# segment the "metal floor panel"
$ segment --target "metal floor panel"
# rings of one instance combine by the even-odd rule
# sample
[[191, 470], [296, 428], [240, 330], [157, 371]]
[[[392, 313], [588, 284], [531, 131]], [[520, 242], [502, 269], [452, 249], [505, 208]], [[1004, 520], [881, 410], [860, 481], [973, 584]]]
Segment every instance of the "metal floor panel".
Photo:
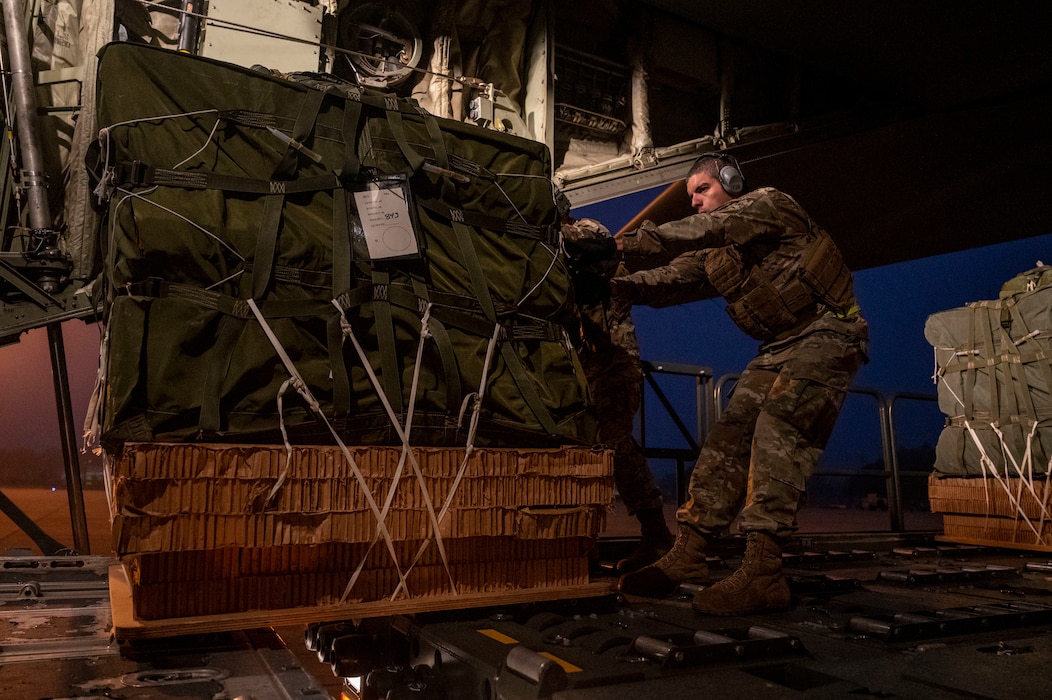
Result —
[[107, 573], [114, 560], [95, 557], [66, 558], [22, 557], [0, 559], [0, 659], [0, 696], [5, 700], [24, 700], [105, 697], [117, 700], [252, 698], [264, 700], [324, 698], [331, 697], [316, 674], [308, 673], [298, 658], [272, 629], [162, 639], [154, 643], [119, 644], [113, 640]]
[[[793, 597], [793, 607], [780, 613], [722, 618], [699, 616], [692, 611], [690, 587], [664, 599], [605, 597], [420, 614], [283, 629], [243, 630], [118, 644], [111, 640], [108, 601], [91, 566], [49, 567], [42, 561], [20, 561], [0, 570], [3, 615], [0, 619], [0, 684], [5, 700], [102, 696], [123, 700], [147, 698], [326, 698], [355, 693], [342, 677], [359, 676], [366, 700], [409, 697], [427, 700], [598, 700], [718, 697], [722, 699], [869, 698], [990, 698], [1048, 697], [1047, 659], [1052, 658], [1052, 566], [1048, 554], [970, 547], [895, 544], [881, 550], [875, 540], [859, 547], [808, 541], [808, 549], [783, 558]], [[709, 559], [716, 579], [730, 574], [738, 565], [742, 549], [732, 540]]]
[[[1047, 554], [926, 543], [881, 549], [821, 548], [784, 557], [793, 597], [793, 608], [781, 613], [723, 618], [699, 616], [690, 609], [691, 589], [660, 600], [621, 597], [416, 616], [397, 622], [409, 642], [398, 675], [386, 670], [374, 688], [365, 677], [364, 699], [382, 698], [377, 689], [413, 687], [416, 698], [599, 700], [714, 697], [735, 698], [985, 698], [1000, 700], [1048, 696], [1046, 661], [1052, 644], [1052, 585]], [[732, 546], [709, 561], [716, 579], [736, 569], [742, 553]]]

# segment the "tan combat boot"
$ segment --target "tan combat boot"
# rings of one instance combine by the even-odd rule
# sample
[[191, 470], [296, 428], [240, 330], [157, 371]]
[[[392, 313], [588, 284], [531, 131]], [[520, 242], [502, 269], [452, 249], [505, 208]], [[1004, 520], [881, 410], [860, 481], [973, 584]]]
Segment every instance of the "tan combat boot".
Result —
[[625, 574], [639, 569], [655, 562], [667, 553], [671, 548], [674, 542], [674, 538], [664, 518], [664, 512], [661, 508], [639, 510], [636, 514], [641, 526], [641, 539], [639, 545], [626, 557], [617, 562], [616, 568], [617, 574]]
[[709, 575], [704, 552], [706, 541], [698, 531], [686, 525], [680, 524], [676, 539], [671, 548], [662, 558], [650, 565], [621, 577], [618, 583], [619, 590], [628, 594], [650, 596], [661, 596], [673, 593], [682, 582], [704, 584], [708, 582]]
[[790, 590], [781, 569], [781, 546], [771, 535], [761, 532], [750, 532], [747, 537], [746, 552], [740, 568], [724, 580], [702, 590], [695, 595], [692, 606], [695, 611], [702, 614], [725, 616], [780, 610], [790, 607]]

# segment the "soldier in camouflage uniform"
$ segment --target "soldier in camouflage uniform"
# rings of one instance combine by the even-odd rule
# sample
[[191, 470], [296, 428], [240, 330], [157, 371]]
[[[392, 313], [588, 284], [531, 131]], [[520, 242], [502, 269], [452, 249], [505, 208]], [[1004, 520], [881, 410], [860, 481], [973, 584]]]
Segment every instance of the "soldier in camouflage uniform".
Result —
[[703, 614], [734, 615], [786, 608], [790, 603], [789, 590], [781, 570], [781, 547], [796, 529], [796, 513], [806, 482], [826, 445], [852, 379], [866, 358], [867, 326], [856, 303], [851, 276], [832, 240], [790, 196], [768, 187], [745, 193], [737, 163], [722, 153], [700, 156], [688, 174], [688, 193], [698, 214], [660, 226], [647, 221], [636, 231], [618, 237], [618, 248], [627, 256], [665, 256], [687, 252], [667, 265], [612, 280], [614, 298], [657, 306], [684, 301], [684, 290], [690, 290], [694, 299], [724, 296], [729, 314], [746, 333], [762, 342], [758, 353], [743, 372], [724, 411], [702, 449], [690, 479], [689, 498], [677, 511], [678, 535], [671, 551], [655, 563], [620, 578], [622, 592], [658, 596], [674, 591], [682, 581], [708, 584], [704, 548], [741, 514], [740, 528], [748, 537], [741, 569], [696, 594], [692, 607]]
[[[629, 513], [639, 519], [642, 538], [637, 549], [616, 565], [620, 573], [632, 571], [657, 560], [669, 550], [673, 538], [664, 517], [662, 497], [640, 447], [633, 437], [635, 416], [640, 407], [643, 381], [639, 348], [629, 304], [605, 294], [593, 295], [587, 284], [606, 285], [606, 279], [625, 272], [615, 261], [584, 266], [574, 264], [577, 306], [580, 318], [580, 334], [574, 340], [599, 421], [598, 440], [614, 449], [614, 482]], [[562, 228], [564, 240], [576, 243], [584, 239], [609, 240], [609, 231], [596, 221], [588, 219], [574, 220], [567, 218]]]

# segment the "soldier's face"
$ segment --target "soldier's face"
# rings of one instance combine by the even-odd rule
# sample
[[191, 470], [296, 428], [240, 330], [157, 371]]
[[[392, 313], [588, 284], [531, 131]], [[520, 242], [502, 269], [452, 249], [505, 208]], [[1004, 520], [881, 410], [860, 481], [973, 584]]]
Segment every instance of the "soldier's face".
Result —
[[719, 181], [708, 174], [703, 172], [699, 172], [690, 176], [687, 182], [687, 193], [691, 200], [691, 204], [695, 211], [700, 214], [710, 212], [733, 198], [723, 188]]

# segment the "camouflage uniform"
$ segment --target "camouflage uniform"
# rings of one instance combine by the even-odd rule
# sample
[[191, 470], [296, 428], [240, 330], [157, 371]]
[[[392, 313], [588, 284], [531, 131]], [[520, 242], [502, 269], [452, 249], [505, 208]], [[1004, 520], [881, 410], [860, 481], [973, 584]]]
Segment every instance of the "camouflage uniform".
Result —
[[[631, 315], [631, 305], [611, 297], [604, 302], [578, 305], [581, 323], [579, 336], [575, 342], [599, 421], [598, 440], [614, 449], [614, 476], [615, 484], [630, 514], [643, 510], [659, 510], [663, 507], [661, 493], [656, 485], [641, 449], [633, 437], [635, 415], [640, 409], [643, 380], [639, 348]], [[609, 237], [609, 232], [597, 222], [583, 218], [572, 225], [563, 225], [564, 236], [573, 239], [580, 237]], [[619, 267], [608, 271], [610, 275], [623, 274], [624, 269]]]
[[[867, 326], [855, 302], [848, 271], [843, 267], [840, 298], [835, 308], [817, 296], [801, 302], [787, 328], [773, 327], [762, 333], [750, 324], [749, 332], [763, 341], [757, 356], [747, 365], [713, 431], [708, 436], [691, 475], [688, 500], [678, 510], [676, 520], [697, 530], [707, 538], [715, 538], [742, 512], [741, 529], [786, 538], [796, 529], [796, 514], [808, 475], [812, 474], [831, 433], [851, 381], [866, 357]], [[737, 287], [724, 294], [730, 307], [750, 290], [748, 279], [767, 278], [775, 288], [784, 289], [799, 277], [802, 257], [824, 235], [792, 198], [768, 187], [741, 196], [712, 211], [660, 226], [647, 222], [634, 234], [623, 237], [625, 255], [668, 255], [690, 250], [664, 267], [640, 271], [613, 281], [615, 298], [659, 307], [718, 295], [710, 274], [717, 268], [710, 258], [730, 248], [742, 263]]]

